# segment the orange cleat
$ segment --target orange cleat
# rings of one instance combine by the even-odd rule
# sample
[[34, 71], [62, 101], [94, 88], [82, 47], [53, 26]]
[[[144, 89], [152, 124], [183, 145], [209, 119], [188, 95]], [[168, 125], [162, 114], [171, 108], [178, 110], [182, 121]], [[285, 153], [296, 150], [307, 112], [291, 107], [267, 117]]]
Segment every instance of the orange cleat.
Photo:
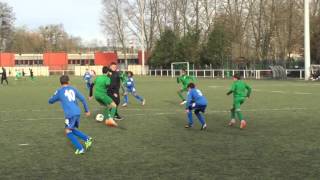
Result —
[[106, 119], [105, 124], [109, 127], [116, 127], [119, 125], [111, 118], [107, 120]]
[[241, 120], [240, 129], [245, 129], [246, 128], [247, 124], [245, 120]]

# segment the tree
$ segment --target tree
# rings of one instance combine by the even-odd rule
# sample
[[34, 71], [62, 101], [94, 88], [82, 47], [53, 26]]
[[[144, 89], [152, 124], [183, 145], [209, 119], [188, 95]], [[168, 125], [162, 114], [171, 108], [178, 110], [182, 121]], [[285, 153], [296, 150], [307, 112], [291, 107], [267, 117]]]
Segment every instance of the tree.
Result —
[[13, 24], [15, 20], [15, 16], [13, 12], [13, 9], [6, 3], [0, 2], [0, 51], [7, 50], [8, 48], [8, 44], [10, 47], [11, 41], [11, 37], [13, 29]]
[[231, 50], [230, 36], [227, 32], [224, 26], [224, 24], [220, 23], [216, 23], [213, 29], [209, 34], [208, 40], [206, 45], [202, 53], [202, 62], [205, 64], [211, 64], [215, 68], [224, 68], [225, 62], [231, 55], [230, 48]]
[[173, 30], [169, 29], [166, 29], [162, 34], [160, 38], [156, 43], [155, 47], [150, 59], [149, 64], [154, 67], [167, 67], [169, 66], [171, 62], [173, 62], [177, 60], [176, 53], [176, 46], [178, 39], [176, 35]]

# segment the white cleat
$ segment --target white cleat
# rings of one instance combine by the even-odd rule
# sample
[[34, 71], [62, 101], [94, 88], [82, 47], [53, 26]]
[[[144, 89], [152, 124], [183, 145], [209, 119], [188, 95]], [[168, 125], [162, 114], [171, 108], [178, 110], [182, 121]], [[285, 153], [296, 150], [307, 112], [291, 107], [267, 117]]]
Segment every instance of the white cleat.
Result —
[[127, 107], [127, 103], [123, 103], [125, 104], [122, 104], [122, 107]]
[[229, 121], [229, 126], [231, 126], [235, 125], [236, 121], [235, 119], [231, 119], [230, 123]]
[[183, 105], [187, 103], [187, 101], [183, 101], [179, 104], [182, 105]]
[[143, 98], [142, 105], [143, 106], [144, 106], [146, 102], [145, 98], [144, 100]]

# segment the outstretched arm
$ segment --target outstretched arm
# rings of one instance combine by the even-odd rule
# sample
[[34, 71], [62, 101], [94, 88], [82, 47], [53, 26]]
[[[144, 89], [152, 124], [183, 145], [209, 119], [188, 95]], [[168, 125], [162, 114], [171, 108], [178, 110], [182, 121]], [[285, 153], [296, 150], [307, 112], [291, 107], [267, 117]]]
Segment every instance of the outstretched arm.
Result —
[[48, 103], [51, 104], [53, 104], [59, 100], [58, 93], [58, 91], [56, 91], [53, 96], [49, 99]]
[[246, 85], [247, 93], [247, 97], [249, 98], [251, 94], [252, 90], [252, 88], [248, 85]]
[[86, 113], [90, 112], [89, 111], [89, 108], [84, 96], [77, 90], [76, 91], [76, 98], [78, 98], [82, 103], [84, 107]]

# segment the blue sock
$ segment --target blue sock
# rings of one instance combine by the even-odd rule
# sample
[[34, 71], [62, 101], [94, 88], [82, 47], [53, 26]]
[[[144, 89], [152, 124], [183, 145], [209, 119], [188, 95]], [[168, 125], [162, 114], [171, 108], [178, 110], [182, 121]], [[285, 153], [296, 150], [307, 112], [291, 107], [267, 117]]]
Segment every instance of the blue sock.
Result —
[[128, 95], [125, 95], [124, 98], [124, 102], [127, 103], [128, 103]]
[[80, 131], [76, 129], [73, 129], [72, 132], [74, 135], [78, 137], [84, 141], [87, 141], [89, 138], [87, 135]]
[[200, 113], [200, 112], [196, 114], [196, 115], [200, 122], [202, 126], [205, 124], [206, 124], [204, 118]]
[[72, 144], [73, 144], [76, 149], [81, 150], [83, 149], [83, 147], [76, 137], [72, 132], [71, 132], [67, 134], [67, 136], [70, 140]]
[[137, 95], [133, 96], [138, 100], [142, 102], [143, 100], [143, 98], [141, 96]]
[[188, 117], [188, 123], [191, 127], [193, 125], [192, 112], [190, 109], [187, 115]]

